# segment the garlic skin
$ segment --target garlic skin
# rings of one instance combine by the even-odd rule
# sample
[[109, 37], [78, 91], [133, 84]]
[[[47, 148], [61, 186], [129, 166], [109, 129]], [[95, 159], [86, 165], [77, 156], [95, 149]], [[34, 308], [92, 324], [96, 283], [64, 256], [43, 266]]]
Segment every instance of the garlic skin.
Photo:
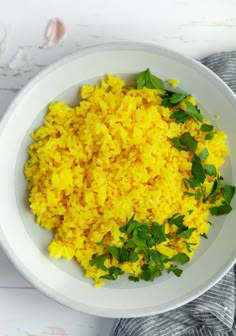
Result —
[[51, 48], [56, 46], [62, 41], [65, 39], [66, 33], [67, 31], [65, 23], [59, 18], [53, 18], [49, 21], [46, 32], [46, 37], [47, 41], [46, 42], [43, 46], [43, 48]]

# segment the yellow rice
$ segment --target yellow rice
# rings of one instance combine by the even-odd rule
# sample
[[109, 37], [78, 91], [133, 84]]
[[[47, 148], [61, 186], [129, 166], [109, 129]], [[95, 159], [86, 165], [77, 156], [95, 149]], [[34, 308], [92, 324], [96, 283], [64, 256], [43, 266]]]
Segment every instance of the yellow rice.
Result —
[[[105, 245], [122, 246], [120, 238], [123, 234], [119, 230], [135, 212], [137, 220], [144, 221], [151, 214], [150, 221], [164, 222], [174, 214], [179, 213], [185, 215], [185, 225], [195, 229], [188, 241], [193, 244], [192, 250], [198, 247], [201, 238], [200, 234], [207, 233], [209, 229], [209, 205], [183, 194], [185, 190], [182, 179], [191, 177], [191, 152], [179, 151], [171, 143], [170, 138], [177, 137], [187, 131], [198, 141], [197, 156], [206, 147], [210, 153], [205, 162], [215, 165], [217, 169], [224, 163], [224, 156], [229, 154], [225, 143], [226, 135], [221, 131], [216, 131], [213, 140], [205, 140], [205, 134], [199, 130], [199, 125], [192, 119], [184, 124], [176, 124], [174, 120], [169, 118], [171, 111], [161, 105], [162, 98], [157, 95], [158, 90], [144, 88], [140, 90], [125, 87], [125, 83], [121, 78], [109, 76], [97, 86], [86, 85], [81, 88], [79, 105], [74, 108], [70, 107], [63, 102], [55, 102], [51, 103], [43, 125], [32, 134], [33, 142], [28, 148], [29, 158], [25, 166], [25, 174], [28, 181], [30, 207], [36, 218], [37, 223], [48, 230], [54, 230], [54, 237], [48, 248], [51, 257], [71, 259], [74, 257], [83, 268], [86, 276], [92, 278], [98, 286], [103, 284], [99, 277], [107, 272], [90, 265], [91, 256], [105, 253]], [[120, 263], [113, 257], [106, 259], [105, 266], [118, 266], [127, 273], [139, 275], [141, 271], [142, 261]], [[192, 257], [193, 252], [188, 252], [182, 238], [175, 242], [174, 249], [167, 247], [167, 241], [158, 246], [159, 251], [170, 257], [181, 251]], [[213, 177], [207, 176], [204, 185], [207, 191], [211, 190]], [[166, 223], [166, 233], [170, 232], [171, 226]], [[190, 101], [195, 105], [195, 97], [188, 97]], [[95, 244], [101, 241], [105, 237], [101, 245]], [[194, 209], [193, 213], [189, 214], [190, 209]]]

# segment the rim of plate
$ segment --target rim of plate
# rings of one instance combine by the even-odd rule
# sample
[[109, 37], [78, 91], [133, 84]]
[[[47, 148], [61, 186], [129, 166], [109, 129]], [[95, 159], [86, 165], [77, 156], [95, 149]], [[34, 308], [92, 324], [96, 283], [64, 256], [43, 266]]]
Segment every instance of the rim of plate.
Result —
[[[4, 251], [15, 267], [22, 275], [29, 282], [37, 289], [54, 301], [74, 310], [102, 317], [115, 318], [121, 318], [149, 316], [166, 312], [177, 308], [195, 299], [204, 293], [216, 284], [230, 269], [233, 265], [236, 259], [236, 253], [229, 258], [227, 263], [222, 266], [203, 286], [195, 288], [191, 293], [179, 298], [170, 307], [159, 309], [158, 305], [146, 308], [144, 312], [141, 308], [134, 311], [134, 309], [114, 309], [98, 308], [85, 305], [78, 302], [75, 304], [61, 294], [48, 287], [38, 278], [36, 278], [17, 256], [13, 251], [2, 231], [0, 222], [0, 243]], [[208, 68], [198, 61], [182, 54], [169, 48], [149, 43], [131, 42], [113, 42], [111, 43], [98, 44], [86, 47], [62, 57], [57, 60], [52, 62], [26, 83], [7, 107], [3, 116], [0, 120], [0, 138], [10, 116], [14, 113], [15, 108], [18, 104], [37, 82], [45, 77], [52, 71], [80, 56], [103, 50], [137, 50], [150, 52], [155, 54], [159, 53], [170, 56], [178, 61], [187, 63], [191, 66], [204, 74], [209, 76], [217, 82], [213, 83], [225, 90], [224, 94], [228, 95], [229, 99], [234, 100], [236, 105], [236, 96], [232, 90], [221, 78]]]

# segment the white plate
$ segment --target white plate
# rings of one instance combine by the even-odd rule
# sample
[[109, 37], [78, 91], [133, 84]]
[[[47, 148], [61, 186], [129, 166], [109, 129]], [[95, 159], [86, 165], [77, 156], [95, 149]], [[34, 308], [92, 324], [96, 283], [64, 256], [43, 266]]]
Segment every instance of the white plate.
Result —
[[[84, 278], [81, 270], [75, 262], [68, 263], [62, 260], [54, 261], [48, 257], [46, 247], [51, 237], [50, 233], [36, 225], [27, 204], [26, 182], [23, 173], [23, 165], [27, 157], [26, 148], [30, 141], [29, 133], [41, 124], [48, 102], [59, 98], [74, 105], [76, 95], [81, 83], [88, 82], [94, 83], [108, 72], [114, 74], [121, 74], [130, 79], [137, 73], [149, 67], [154, 74], [164, 79], [177, 78], [181, 81], [180, 88], [195, 95], [206, 116], [214, 123], [214, 115], [219, 114], [221, 118], [216, 125], [227, 133], [231, 156], [224, 168], [224, 175], [228, 183], [235, 184], [236, 173], [232, 177], [232, 171], [236, 171], [236, 142], [235, 131], [236, 109], [236, 99], [231, 90], [214, 74], [199, 63], [167, 49], [150, 45], [129, 43], [104, 45], [87, 48], [60, 60], [48, 67], [32, 80], [18, 95], [9, 108], [0, 126], [0, 155], [1, 159], [0, 172], [0, 239], [5, 250], [15, 265], [32, 284], [50, 297], [63, 304], [80, 311], [97, 315], [111, 317], [128, 317], [149, 315], [166, 311], [177, 307], [197, 297], [217, 282], [232, 266], [236, 257], [236, 226], [234, 220], [236, 209], [227, 216], [214, 218], [214, 224], [209, 234], [209, 239], [204, 241], [191, 263], [185, 266], [181, 277], [177, 278], [173, 275], [165, 276], [153, 283], [131, 283], [124, 277], [114, 282], [108, 282], [104, 288], [93, 289], [90, 281]], [[234, 199], [232, 207], [236, 208]]]

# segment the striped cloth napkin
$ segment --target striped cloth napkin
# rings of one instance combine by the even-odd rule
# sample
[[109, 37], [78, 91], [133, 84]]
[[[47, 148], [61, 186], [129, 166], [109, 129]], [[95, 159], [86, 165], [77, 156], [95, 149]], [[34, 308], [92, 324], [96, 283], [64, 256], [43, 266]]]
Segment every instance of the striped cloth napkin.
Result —
[[[115, 322], [112, 331], [113, 336], [196, 336], [236, 336], [236, 322], [235, 315], [236, 293], [236, 265], [222, 280], [211, 289], [195, 300], [177, 309], [161, 314], [149, 317], [137, 318], [120, 319]], [[202, 60], [202, 63], [208, 67], [222, 78], [236, 94], [236, 51], [231, 52], [223, 52], [209, 56]]]

